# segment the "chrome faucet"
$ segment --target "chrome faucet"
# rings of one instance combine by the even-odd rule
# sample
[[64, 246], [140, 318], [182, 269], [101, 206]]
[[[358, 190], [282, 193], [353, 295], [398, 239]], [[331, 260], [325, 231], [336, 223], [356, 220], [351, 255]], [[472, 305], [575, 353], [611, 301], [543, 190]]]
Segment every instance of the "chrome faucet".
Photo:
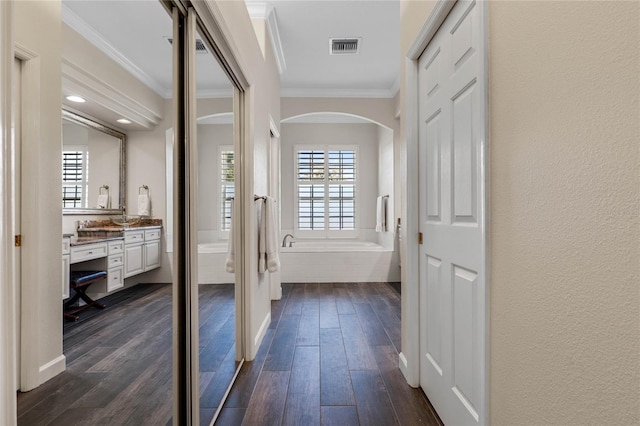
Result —
[[[291, 237], [293, 240], [294, 236], [291, 234], [286, 234], [284, 237], [282, 244], [282, 247], [286, 247], [286, 245], [287, 237]], [[289, 247], [292, 247], [292, 241], [289, 241]]]

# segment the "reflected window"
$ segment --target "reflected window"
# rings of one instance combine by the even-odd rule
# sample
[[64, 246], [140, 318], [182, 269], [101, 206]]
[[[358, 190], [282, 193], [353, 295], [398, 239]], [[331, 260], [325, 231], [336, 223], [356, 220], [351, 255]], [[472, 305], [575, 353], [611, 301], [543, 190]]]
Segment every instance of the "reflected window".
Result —
[[220, 149], [220, 167], [221, 173], [220, 177], [221, 187], [221, 231], [229, 231], [231, 225], [232, 209], [232, 201], [235, 195], [234, 159], [234, 153], [233, 146], [222, 146]]
[[89, 160], [88, 155], [88, 146], [65, 146], [62, 155], [62, 174], [63, 208], [83, 207], [87, 207], [88, 167]]

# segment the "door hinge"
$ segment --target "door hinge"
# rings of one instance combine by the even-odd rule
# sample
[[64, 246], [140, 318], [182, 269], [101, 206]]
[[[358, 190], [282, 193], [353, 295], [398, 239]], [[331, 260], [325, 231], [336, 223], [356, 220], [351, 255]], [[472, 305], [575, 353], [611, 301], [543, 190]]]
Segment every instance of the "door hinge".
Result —
[[421, 245], [423, 244], [423, 236], [422, 232], [419, 232], [418, 235], [418, 244]]
[[15, 247], [21, 247], [22, 243], [22, 236], [20, 235], [15, 235], [14, 239], [14, 243]]

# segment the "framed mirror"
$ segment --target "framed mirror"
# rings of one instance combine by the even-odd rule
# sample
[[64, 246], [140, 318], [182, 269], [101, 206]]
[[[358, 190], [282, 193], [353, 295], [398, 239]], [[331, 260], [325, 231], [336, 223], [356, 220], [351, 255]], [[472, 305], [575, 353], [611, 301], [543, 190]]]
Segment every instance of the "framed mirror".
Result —
[[126, 186], [125, 170], [126, 160], [126, 135], [118, 131], [70, 111], [62, 110], [63, 123], [62, 175], [62, 190], [63, 214], [125, 214]]

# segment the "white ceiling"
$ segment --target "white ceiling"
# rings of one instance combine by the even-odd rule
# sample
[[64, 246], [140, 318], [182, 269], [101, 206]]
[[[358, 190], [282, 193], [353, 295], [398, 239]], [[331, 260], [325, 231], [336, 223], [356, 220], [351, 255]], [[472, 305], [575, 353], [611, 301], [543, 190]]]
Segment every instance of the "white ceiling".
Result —
[[[286, 69], [282, 75], [281, 86], [283, 96], [308, 96], [391, 97], [395, 95], [398, 85], [400, 53], [399, 28], [399, 1], [390, 0], [326, 1], [290, 0], [268, 2], [275, 10], [279, 34], [286, 63]], [[361, 38], [360, 51], [357, 55], [329, 55], [329, 38]]]
[[[399, 0], [292, 0], [282, 1], [260, 3], [264, 8], [276, 12], [270, 17], [270, 24], [275, 26], [280, 37], [273, 40], [275, 49], [281, 52], [282, 60], [286, 65], [281, 76], [281, 95], [286, 96], [393, 97], [397, 91], [399, 79]], [[172, 34], [172, 24], [169, 16], [158, 0], [63, 0], [63, 21], [82, 35], [162, 97], [169, 98], [171, 94], [172, 68], [171, 47], [167, 39]], [[227, 97], [231, 95], [231, 84], [211, 54], [198, 55], [197, 63], [198, 97]], [[357, 37], [362, 39], [359, 53], [355, 55], [329, 55], [329, 41], [331, 37]], [[249, 0], [249, 4], [255, 6], [255, 0]], [[74, 105], [78, 109], [91, 107]]]

